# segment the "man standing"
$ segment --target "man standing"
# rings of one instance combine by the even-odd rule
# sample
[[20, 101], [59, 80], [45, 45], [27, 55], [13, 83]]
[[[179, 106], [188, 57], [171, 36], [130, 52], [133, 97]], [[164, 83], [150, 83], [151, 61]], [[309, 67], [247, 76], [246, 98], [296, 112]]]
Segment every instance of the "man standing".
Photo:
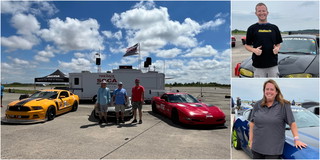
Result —
[[278, 52], [280, 48], [280, 43], [282, 43], [282, 38], [279, 29], [276, 25], [272, 24], [267, 21], [268, 12], [267, 7], [264, 3], [258, 3], [255, 8], [256, 12], [255, 13], [258, 19], [258, 22], [250, 26], [247, 31], [246, 39], [246, 43], [245, 47], [248, 51], [253, 52], [252, 57], [253, 64], [254, 70], [254, 77], [279, 77], [278, 62]]
[[117, 122], [115, 123], [119, 124], [119, 112], [121, 109], [121, 118], [120, 123], [125, 123], [124, 118], [125, 109], [125, 105], [128, 104], [128, 99], [126, 90], [123, 87], [123, 83], [121, 82], [118, 83], [118, 88], [114, 90], [113, 95], [113, 101], [115, 105], [116, 119]]
[[132, 88], [132, 100], [131, 98], [132, 104], [134, 117], [134, 121], [133, 119], [132, 123], [136, 123], [137, 122], [136, 118], [137, 114], [137, 108], [139, 111], [139, 124], [142, 124], [142, 105], [144, 102], [144, 87], [140, 85], [140, 80], [138, 79], [136, 79], [135, 82], [136, 85]]
[[241, 108], [241, 100], [238, 96], [237, 98], [236, 104], [237, 106], [237, 110], [240, 110]]
[[1, 83], [1, 107], [3, 107], [2, 102], [4, 89], [4, 87]]
[[110, 103], [111, 98], [110, 93], [110, 92], [109, 88], [106, 87], [107, 83], [104, 79], [101, 83], [101, 87], [98, 89], [97, 98], [97, 104], [100, 109], [99, 118], [99, 124], [102, 124], [104, 120], [105, 122], [106, 124], [107, 122], [107, 116], [108, 106]]

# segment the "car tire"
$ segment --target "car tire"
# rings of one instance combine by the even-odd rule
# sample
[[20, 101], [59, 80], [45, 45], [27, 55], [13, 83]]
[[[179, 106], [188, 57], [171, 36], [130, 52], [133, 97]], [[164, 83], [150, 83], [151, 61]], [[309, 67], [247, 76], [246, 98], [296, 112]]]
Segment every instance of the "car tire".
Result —
[[54, 119], [56, 115], [56, 111], [54, 106], [50, 106], [47, 111], [47, 114], [46, 114], [48, 121], [50, 121]]
[[158, 111], [156, 107], [156, 103], [154, 101], [152, 104], [152, 112], [156, 114], [158, 114]]
[[179, 118], [179, 114], [177, 110], [178, 109], [174, 109], [172, 110], [171, 119], [174, 124], [180, 124]]
[[78, 103], [79, 102], [75, 101], [72, 107], [72, 112], [73, 112], [77, 111], [78, 107]]
[[236, 150], [240, 150], [241, 148], [241, 146], [239, 138], [236, 130], [234, 129], [233, 128], [232, 135], [232, 145]]

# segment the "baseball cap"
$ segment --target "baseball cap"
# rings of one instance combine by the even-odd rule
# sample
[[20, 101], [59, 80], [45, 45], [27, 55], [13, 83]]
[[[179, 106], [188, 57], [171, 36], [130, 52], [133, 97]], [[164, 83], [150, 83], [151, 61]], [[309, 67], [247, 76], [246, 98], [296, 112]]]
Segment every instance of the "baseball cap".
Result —
[[124, 83], [120, 82], [119, 81], [118, 85], [122, 85]]
[[104, 80], [100, 83], [105, 83], [106, 84], [107, 83], [106, 80]]
[[140, 80], [139, 79], [135, 79], [135, 82], [140, 82]]

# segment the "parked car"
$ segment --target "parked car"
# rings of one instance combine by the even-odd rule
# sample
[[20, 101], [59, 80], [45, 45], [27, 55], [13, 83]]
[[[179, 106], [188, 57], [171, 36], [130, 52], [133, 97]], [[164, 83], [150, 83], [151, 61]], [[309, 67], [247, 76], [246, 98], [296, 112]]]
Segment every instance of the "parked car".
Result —
[[[292, 111], [299, 130], [299, 136], [300, 140], [308, 145], [307, 147], [301, 150], [296, 148], [294, 145], [294, 139], [289, 126], [287, 124], [287, 128], [285, 134], [286, 135], [285, 140], [284, 150], [282, 156], [283, 159], [319, 159], [319, 117], [307, 110], [301, 107], [296, 106], [292, 106]], [[235, 149], [239, 150], [241, 149], [247, 153], [251, 158], [252, 156], [251, 150], [248, 145], [249, 133], [249, 118], [252, 112], [252, 109], [248, 109], [241, 114], [236, 117], [234, 123], [232, 133], [232, 145]]]
[[313, 113], [319, 116], [319, 106], [320, 106], [319, 102], [305, 102], [301, 104], [303, 108], [305, 108], [312, 112]]
[[231, 46], [234, 47], [236, 46], [236, 39], [233, 35], [231, 38]]
[[[279, 77], [292, 78], [310, 78], [319, 77], [319, 37], [314, 35], [288, 35], [283, 37], [283, 42], [279, 51], [278, 58], [278, 66], [280, 74]], [[254, 76], [251, 56], [239, 64], [236, 65], [235, 70], [236, 76], [243, 77], [251, 78]]]
[[161, 97], [152, 97], [152, 111], [155, 113], [159, 113], [168, 117], [171, 118], [172, 122], [177, 124], [184, 123], [182, 124], [199, 125], [203, 124], [206, 125], [222, 125], [226, 122], [225, 118], [225, 114], [223, 112], [219, 107], [212, 105], [199, 102], [196, 98], [189, 94], [185, 93], [179, 93], [164, 93]]
[[79, 102], [79, 97], [71, 92], [66, 90], [48, 89], [50, 90], [42, 90], [38, 91], [32, 95], [28, 98], [26, 98], [9, 103], [6, 110], [5, 117], [2, 118], [2, 122], [7, 123], [31, 123], [44, 121], [49, 120], [53, 120], [56, 115], [60, 115], [67, 112], [72, 111], [77, 111]]
[[246, 36], [242, 36], [244, 37], [241, 37], [242, 44], [245, 45], [246, 43]]
[[[129, 97], [128, 103], [125, 107], [124, 118], [129, 120], [133, 117], [133, 113], [131, 101], [131, 97]], [[108, 105], [108, 109], [107, 116], [109, 118], [116, 118], [115, 106], [113, 105], [109, 106]], [[94, 117], [97, 119], [99, 119], [99, 110], [98, 105], [95, 104], [94, 106], [93, 113]], [[113, 92], [113, 91], [110, 92], [112, 98]], [[119, 115], [121, 116], [122, 113], [121, 110]], [[113, 104], [113, 102], [110, 103]]]

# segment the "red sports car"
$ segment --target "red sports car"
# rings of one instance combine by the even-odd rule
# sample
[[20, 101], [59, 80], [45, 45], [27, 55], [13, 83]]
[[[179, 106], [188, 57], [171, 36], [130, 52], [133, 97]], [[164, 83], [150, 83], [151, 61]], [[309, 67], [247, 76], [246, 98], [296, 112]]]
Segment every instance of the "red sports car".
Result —
[[199, 102], [198, 100], [191, 95], [186, 93], [165, 93], [160, 97], [152, 97], [152, 111], [155, 113], [160, 113], [170, 118], [174, 123], [179, 124], [179, 123], [195, 125], [201, 124], [208, 125], [222, 125], [226, 122], [225, 115], [219, 107]]

